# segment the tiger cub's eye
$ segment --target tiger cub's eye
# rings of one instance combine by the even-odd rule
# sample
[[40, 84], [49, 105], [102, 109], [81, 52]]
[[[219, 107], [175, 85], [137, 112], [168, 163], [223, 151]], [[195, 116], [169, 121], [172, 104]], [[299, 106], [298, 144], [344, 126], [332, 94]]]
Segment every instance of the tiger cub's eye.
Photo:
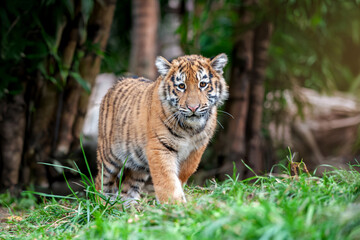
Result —
[[205, 82], [200, 82], [199, 86], [202, 88], [206, 87], [207, 85], [207, 83]]
[[185, 84], [182, 83], [177, 86], [181, 89], [185, 89]]

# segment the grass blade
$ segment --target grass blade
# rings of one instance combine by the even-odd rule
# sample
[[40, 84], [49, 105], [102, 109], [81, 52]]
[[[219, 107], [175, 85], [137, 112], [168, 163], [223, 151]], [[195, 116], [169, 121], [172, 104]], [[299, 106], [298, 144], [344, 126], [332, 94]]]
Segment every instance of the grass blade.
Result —
[[80, 140], [80, 144], [81, 148], [84, 158], [87, 168], [88, 171], [91, 179], [91, 181], [93, 185], [94, 187], [95, 185], [94, 181], [92, 175], [92, 174], [90, 170], [90, 169], [85, 153], [82, 142], [83, 135], [81, 133]]

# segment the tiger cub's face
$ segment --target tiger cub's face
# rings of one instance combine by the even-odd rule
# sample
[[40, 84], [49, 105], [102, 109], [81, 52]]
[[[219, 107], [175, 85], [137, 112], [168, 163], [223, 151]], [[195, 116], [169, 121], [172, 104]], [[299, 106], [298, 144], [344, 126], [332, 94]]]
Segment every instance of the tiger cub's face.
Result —
[[226, 99], [228, 95], [228, 88], [222, 75], [223, 69], [227, 62], [227, 55], [221, 54], [212, 59], [210, 59], [197, 55], [193, 55], [180, 57], [169, 62], [165, 59], [161, 57], [156, 58], [156, 65], [162, 77], [160, 80], [159, 95], [162, 103], [166, 108], [171, 110], [172, 116], [180, 125], [195, 129], [204, 127], [207, 121], [213, 112], [215, 107], [223, 103]]

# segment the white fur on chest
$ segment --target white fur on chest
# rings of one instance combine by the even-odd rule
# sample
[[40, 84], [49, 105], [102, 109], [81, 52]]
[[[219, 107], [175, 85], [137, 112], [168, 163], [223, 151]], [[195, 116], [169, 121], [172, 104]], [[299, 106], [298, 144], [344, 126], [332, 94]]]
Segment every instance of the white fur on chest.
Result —
[[177, 160], [178, 166], [180, 166], [182, 162], [186, 160], [192, 152], [196, 150], [205, 144], [208, 140], [208, 136], [206, 136], [204, 132], [203, 134], [199, 134], [195, 136], [186, 136], [182, 139], [177, 142], [178, 147], [178, 151]]
[[186, 159], [187, 159], [190, 154], [195, 148], [194, 144], [191, 138], [189, 137], [188, 137], [183, 140], [180, 140], [178, 143], [178, 160], [181, 162]]

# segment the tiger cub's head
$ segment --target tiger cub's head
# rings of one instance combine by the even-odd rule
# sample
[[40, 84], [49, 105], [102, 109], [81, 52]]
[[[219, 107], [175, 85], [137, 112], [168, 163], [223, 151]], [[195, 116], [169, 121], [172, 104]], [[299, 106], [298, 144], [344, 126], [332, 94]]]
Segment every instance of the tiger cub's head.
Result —
[[158, 80], [160, 83], [159, 92], [160, 100], [166, 109], [170, 109], [171, 112], [180, 124], [192, 128], [201, 128], [205, 126], [207, 120], [215, 110], [215, 107], [221, 105], [228, 96], [228, 87], [223, 77], [223, 69], [227, 62], [227, 56], [224, 54], [220, 54], [214, 58], [210, 59], [197, 55], [182, 56], [169, 62], [164, 57], [157, 57], [156, 64], [158, 70], [161, 76]]

